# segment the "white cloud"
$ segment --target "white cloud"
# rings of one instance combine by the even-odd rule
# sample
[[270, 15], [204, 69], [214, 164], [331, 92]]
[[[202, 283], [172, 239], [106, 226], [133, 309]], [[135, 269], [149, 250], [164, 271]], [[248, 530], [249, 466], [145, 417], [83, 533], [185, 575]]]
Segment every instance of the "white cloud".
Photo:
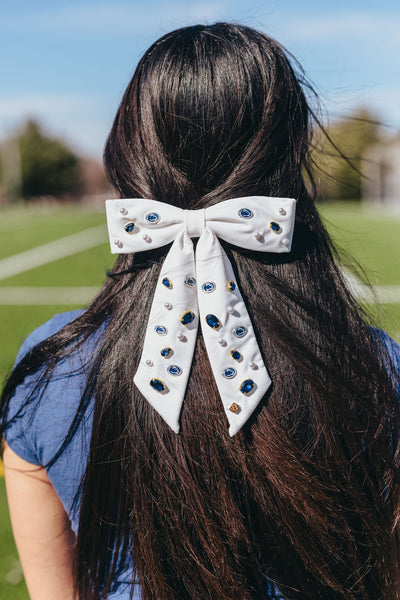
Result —
[[394, 13], [369, 13], [364, 10], [359, 12], [327, 13], [311, 16], [286, 14], [284, 18], [276, 12], [278, 26], [288, 36], [299, 42], [306, 42], [319, 44], [326, 41], [339, 43], [344, 38], [354, 39], [362, 37], [368, 41], [368, 36], [374, 36], [369, 39], [374, 47], [377, 43], [377, 35], [388, 43], [400, 45], [400, 25], [398, 12]]
[[84, 33], [88, 35], [101, 35], [115, 33], [122, 35], [136, 33], [144, 34], [155, 31], [160, 25], [168, 28], [182, 26], [185, 22], [210, 21], [224, 13], [226, 6], [214, 2], [193, 3], [171, 2], [146, 3], [138, 2], [108, 2], [106, 3], [97, 3], [91, 6], [61, 6], [41, 12], [36, 11], [31, 13], [27, 12], [17, 16], [2, 17], [1, 25], [8, 30], [28, 30], [69, 33]]
[[0, 140], [4, 139], [13, 134], [24, 125], [27, 119], [32, 118], [37, 119], [50, 134], [61, 137], [79, 152], [99, 157], [101, 154], [105, 139], [112, 122], [112, 116], [106, 114], [106, 109], [98, 98], [85, 95], [25, 95], [0, 98]]
[[384, 127], [384, 131], [389, 135], [400, 131], [400, 87], [388, 87], [381, 86], [374, 88], [366, 89], [357, 92], [353, 91], [343, 92], [331, 92], [324, 95], [323, 100], [330, 121], [346, 116], [361, 107], [367, 108], [374, 114]]

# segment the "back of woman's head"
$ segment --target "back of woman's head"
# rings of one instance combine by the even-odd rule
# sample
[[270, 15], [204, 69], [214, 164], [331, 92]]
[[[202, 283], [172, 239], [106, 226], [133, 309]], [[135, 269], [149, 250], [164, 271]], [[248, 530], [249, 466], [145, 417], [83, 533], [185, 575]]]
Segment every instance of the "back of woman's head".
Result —
[[231, 197], [252, 194], [298, 197], [301, 187], [301, 167], [307, 152], [309, 111], [301, 87], [282, 47], [269, 37], [247, 27], [220, 23], [214, 25], [190, 27], [167, 34], [151, 46], [140, 62], [124, 96], [105, 150], [105, 163], [109, 178], [121, 195], [153, 198], [186, 208], [193, 208]]
[[250, 314], [263, 356], [273, 383], [256, 412], [232, 439], [227, 432], [226, 419], [199, 333], [182, 413], [180, 434], [176, 435], [135, 388], [132, 378], [139, 363], [146, 321], [165, 250], [120, 256], [102, 291], [83, 315], [40, 348], [14, 372], [4, 397], [9, 397], [27, 370], [37, 368], [40, 361], [57, 362], [74, 339], [79, 345], [106, 320], [106, 326], [75, 424], [75, 429], [93, 391], [95, 402], [91, 450], [81, 495], [77, 556], [78, 587], [82, 598], [105, 597], [128, 555], [132, 557], [144, 600], [253, 600], [267, 597], [271, 580], [277, 581], [285, 597], [293, 599], [356, 600], [398, 600], [399, 546], [394, 524], [398, 509], [399, 483], [394, 457], [395, 392], [387, 372], [391, 361], [379, 343], [379, 336], [363, 323], [363, 313], [347, 289], [332, 253], [333, 249], [303, 179], [309, 149], [311, 116], [301, 80], [283, 48], [268, 36], [246, 27], [222, 23], [181, 29], [165, 35], [144, 54], [123, 98], [104, 152], [107, 175], [121, 197], [150, 198], [190, 209], [245, 195], [289, 196], [298, 199], [292, 252], [285, 256], [239, 250], [225, 244]]

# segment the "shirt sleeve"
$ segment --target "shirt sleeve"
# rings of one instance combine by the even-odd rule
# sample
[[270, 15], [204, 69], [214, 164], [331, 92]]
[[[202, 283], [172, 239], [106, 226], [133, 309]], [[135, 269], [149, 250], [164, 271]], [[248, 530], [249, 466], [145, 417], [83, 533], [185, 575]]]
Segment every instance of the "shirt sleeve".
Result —
[[[32, 464], [41, 465], [41, 461], [36, 450], [37, 446], [34, 439], [34, 430], [33, 423], [37, 408], [36, 400], [39, 393], [35, 388], [40, 375], [40, 371], [26, 377], [24, 381], [16, 388], [14, 396], [10, 400], [7, 419], [9, 423], [3, 435], [10, 448], [21, 458]], [[31, 333], [22, 344], [16, 358], [15, 364], [19, 363], [22, 359], [32, 348], [58, 331], [67, 324], [82, 314], [81, 309], [65, 313], [58, 314]]]
[[379, 329], [374, 329], [374, 334], [376, 338], [377, 349], [379, 344], [382, 345], [387, 354], [387, 358], [383, 360], [389, 359], [392, 365], [387, 365], [387, 369], [388, 371], [394, 379], [394, 384], [397, 391], [398, 400], [400, 405], [400, 345], [392, 338], [389, 335], [386, 331]]

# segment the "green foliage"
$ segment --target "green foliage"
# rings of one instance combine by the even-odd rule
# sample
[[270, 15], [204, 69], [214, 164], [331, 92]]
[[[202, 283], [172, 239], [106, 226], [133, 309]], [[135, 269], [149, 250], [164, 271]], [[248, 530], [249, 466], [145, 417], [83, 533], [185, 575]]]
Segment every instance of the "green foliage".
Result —
[[19, 143], [21, 158], [22, 184], [22, 194], [24, 198], [33, 199], [42, 196], [73, 196], [79, 193], [82, 185], [82, 180], [79, 159], [62, 141], [45, 136], [37, 122], [29, 120], [19, 139]]
[[380, 127], [375, 116], [367, 110], [361, 108], [347, 118], [342, 119], [329, 125], [327, 129], [331, 142], [321, 134], [317, 138], [316, 148], [311, 156], [316, 165], [312, 170], [318, 186], [319, 194], [321, 199], [339, 199], [343, 200], [360, 199], [362, 186], [363, 157], [370, 146], [380, 142]]

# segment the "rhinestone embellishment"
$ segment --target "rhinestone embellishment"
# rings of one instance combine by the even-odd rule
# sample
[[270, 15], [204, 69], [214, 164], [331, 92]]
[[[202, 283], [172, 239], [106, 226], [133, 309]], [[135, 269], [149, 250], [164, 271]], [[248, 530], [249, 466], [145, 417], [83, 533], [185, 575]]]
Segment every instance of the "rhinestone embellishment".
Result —
[[253, 389], [255, 385], [254, 381], [251, 379], [245, 379], [241, 384], [239, 388], [240, 392], [246, 395], [250, 394]]
[[149, 383], [152, 388], [158, 392], [162, 393], [166, 390], [166, 386], [165, 383], [161, 380], [156, 378], [152, 378]]
[[178, 376], [182, 374], [182, 369], [177, 365], [170, 365], [167, 369], [168, 373], [173, 376]]
[[281, 207], [280, 209], [279, 207], [279, 214], [283, 216], [285, 216], [287, 214], [285, 209]]
[[215, 283], [211, 281], [208, 281], [204, 283], [203, 282], [202, 289], [205, 293], [209, 293], [213, 292], [216, 288], [216, 284]]
[[232, 332], [234, 336], [240, 338], [244, 337], [247, 333], [248, 329], [244, 326], [240, 325], [233, 328]]
[[234, 360], [239, 361], [242, 359], [242, 356], [240, 352], [234, 349], [233, 349], [231, 350], [230, 351], [230, 355]]
[[241, 208], [238, 212], [238, 214], [241, 218], [246, 219], [252, 218], [254, 213], [251, 210], [247, 208]]
[[270, 228], [273, 232], [278, 233], [281, 231], [281, 227], [280, 226], [277, 222], [271, 221], [269, 225]]
[[281, 240], [281, 244], [285, 246], [289, 246], [290, 240], [288, 238], [284, 238]]
[[192, 287], [196, 285], [196, 278], [193, 276], [187, 276], [184, 281], [185, 285], [188, 287]]
[[193, 322], [195, 318], [195, 314], [191, 311], [187, 311], [183, 313], [180, 319], [180, 322], [184, 325], [186, 326]]
[[237, 373], [236, 369], [232, 368], [233, 367], [228, 367], [222, 371], [222, 376], [227, 379], [231, 379], [235, 377]]
[[154, 328], [154, 329], [157, 334], [162, 336], [166, 335], [168, 331], [166, 327], [161, 325], [159, 325]]
[[227, 291], [232, 292], [236, 289], [236, 285], [234, 281], [228, 281], [226, 285], [226, 287]]
[[162, 280], [162, 284], [169, 289], [173, 288], [171, 280], [167, 277], [164, 277]]
[[241, 409], [241, 408], [237, 403], [234, 402], [229, 406], [229, 410], [234, 413], [236, 414], [240, 413]]
[[207, 324], [212, 328], [216, 330], [220, 329], [221, 325], [221, 323], [219, 319], [214, 315], [212, 314], [208, 314], [205, 318]]
[[159, 222], [160, 220], [160, 216], [155, 212], [150, 212], [145, 215], [145, 219], [147, 223], [151, 224], [155, 224]]
[[130, 223], [125, 224], [124, 229], [127, 233], [131, 234], [133, 233], [135, 228], [135, 224], [132, 222], [128, 222]]
[[168, 358], [172, 356], [173, 352], [173, 350], [169, 347], [164, 347], [160, 352], [161, 356], [165, 358]]

